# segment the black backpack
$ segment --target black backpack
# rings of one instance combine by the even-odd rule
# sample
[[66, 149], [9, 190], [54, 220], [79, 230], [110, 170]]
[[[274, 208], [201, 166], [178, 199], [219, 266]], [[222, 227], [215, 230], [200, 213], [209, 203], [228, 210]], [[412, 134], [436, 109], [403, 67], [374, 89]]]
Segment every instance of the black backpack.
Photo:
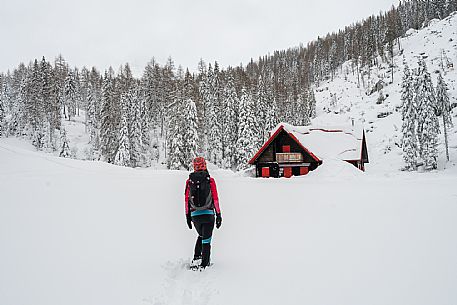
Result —
[[196, 210], [201, 210], [212, 209], [213, 203], [211, 191], [210, 186], [210, 174], [206, 171], [199, 171], [189, 174], [189, 201], [190, 207]]

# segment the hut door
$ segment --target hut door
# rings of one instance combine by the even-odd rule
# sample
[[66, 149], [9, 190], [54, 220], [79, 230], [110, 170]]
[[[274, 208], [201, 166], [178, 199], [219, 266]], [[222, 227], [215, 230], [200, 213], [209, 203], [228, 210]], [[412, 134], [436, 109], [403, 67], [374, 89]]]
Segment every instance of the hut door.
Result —
[[292, 177], [292, 167], [284, 167], [284, 177], [288, 178]]

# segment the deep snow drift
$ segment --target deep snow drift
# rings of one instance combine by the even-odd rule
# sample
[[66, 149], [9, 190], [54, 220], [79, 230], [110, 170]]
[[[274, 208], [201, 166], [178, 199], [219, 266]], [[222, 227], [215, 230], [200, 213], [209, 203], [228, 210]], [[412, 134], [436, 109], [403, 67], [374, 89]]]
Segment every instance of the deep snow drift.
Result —
[[215, 230], [212, 246], [214, 266], [202, 273], [185, 270], [182, 265], [191, 257], [196, 233], [186, 228], [182, 195], [187, 172], [128, 169], [102, 163], [64, 159], [33, 151], [27, 144], [16, 139], [0, 139], [0, 304], [26, 305], [161, 304], [453, 304], [457, 302], [455, 287], [457, 280], [457, 204], [456, 175], [452, 173], [407, 174], [403, 173], [386, 176], [361, 173], [351, 165], [334, 161], [307, 176], [285, 179], [259, 179], [236, 176], [226, 171], [211, 171], [218, 184], [224, 221], [221, 230]]

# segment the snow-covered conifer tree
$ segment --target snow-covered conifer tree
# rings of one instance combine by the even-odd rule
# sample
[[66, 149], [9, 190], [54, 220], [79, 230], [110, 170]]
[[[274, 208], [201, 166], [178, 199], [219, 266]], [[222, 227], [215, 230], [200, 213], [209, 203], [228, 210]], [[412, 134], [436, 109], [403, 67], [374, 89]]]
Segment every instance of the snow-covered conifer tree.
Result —
[[210, 87], [209, 88], [209, 96], [207, 108], [208, 114], [208, 148], [209, 160], [218, 166], [222, 165], [223, 154], [222, 139], [221, 137], [222, 133], [221, 110], [220, 105], [220, 77], [217, 62], [214, 68], [214, 72], [209, 80]]
[[151, 158], [152, 157], [150, 147], [151, 149], [151, 143], [150, 118], [151, 116], [149, 112], [146, 104], [146, 100], [143, 95], [140, 101], [140, 111], [141, 133], [141, 142], [142, 148], [141, 161], [141, 165], [146, 167], [151, 165]]
[[104, 75], [102, 91], [102, 107], [100, 117], [101, 115], [100, 140], [100, 148], [103, 158], [106, 162], [113, 163], [117, 147], [119, 146], [117, 134], [118, 123], [118, 119], [117, 103], [114, 96], [115, 87], [114, 78], [114, 72], [111, 67]]
[[0, 137], [2, 137], [3, 136], [5, 132], [4, 133], [5, 110], [5, 106], [4, 106], [6, 98], [5, 99], [6, 93], [5, 95], [6, 89], [6, 84], [3, 79], [2, 75], [0, 75]]
[[32, 144], [38, 149], [42, 148], [44, 144], [44, 135], [43, 126], [45, 118], [44, 113], [45, 113], [42, 96], [40, 67], [36, 58], [31, 68], [30, 66], [30, 72], [27, 77], [27, 83], [24, 89], [26, 90], [25, 98], [26, 108], [26, 127], [25, 125], [26, 132], [32, 140]]
[[203, 139], [201, 139], [202, 149], [202, 153], [206, 156], [208, 155], [207, 150], [208, 152], [208, 144], [209, 114], [208, 107], [210, 103], [209, 79], [210, 79], [212, 72], [212, 68], [210, 63], [207, 71], [205, 67], [200, 76], [200, 80], [198, 89], [200, 98], [202, 102], [202, 118], [201, 123]]
[[401, 97], [402, 101], [402, 140], [403, 158], [406, 164], [406, 169], [413, 170], [417, 170], [418, 148], [418, 142], [416, 130], [417, 128], [417, 108], [414, 96], [414, 82], [409, 68], [405, 61], [404, 66], [404, 71], [402, 83], [402, 93]]
[[192, 169], [192, 161], [197, 155], [197, 147], [199, 138], [198, 135], [197, 109], [195, 104], [190, 97], [186, 102], [185, 122], [187, 126], [184, 130], [183, 140], [184, 144], [185, 153], [184, 155], [186, 163], [186, 166], [188, 170]]
[[444, 80], [441, 73], [439, 73], [437, 82], [436, 91], [436, 97], [438, 112], [442, 117], [443, 126], [445, 142], [446, 156], [448, 162], [449, 160], [448, 128], [452, 126], [451, 107], [449, 98], [448, 93], [448, 89], [447, 85]]
[[185, 117], [185, 106], [182, 86], [178, 86], [174, 93], [174, 101], [168, 108], [167, 121], [168, 121], [167, 144], [167, 149], [168, 153], [167, 158], [167, 167], [170, 169], [183, 169], [188, 167], [185, 155], [186, 150], [184, 146], [185, 145], [184, 136], [186, 126]]
[[271, 76], [265, 80], [267, 85], [267, 89], [266, 94], [268, 103], [268, 106], [266, 110], [265, 121], [264, 129], [266, 132], [263, 139], [261, 139], [261, 144], [263, 144], [262, 142], [266, 140], [269, 136], [271, 131], [278, 123], [277, 112], [278, 109], [276, 101], [274, 96], [273, 89], [273, 81]]
[[310, 121], [308, 105], [307, 93], [303, 92], [298, 94], [297, 98], [296, 117], [296, 121], [297, 125], [304, 126], [310, 125]]
[[138, 90], [134, 89], [133, 88], [133, 92], [129, 93], [130, 97], [130, 103], [129, 122], [130, 128], [129, 130], [130, 148], [131, 166], [134, 167], [140, 166], [141, 156], [143, 152], [141, 139], [142, 140], [141, 112], [141, 102]]
[[253, 157], [259, 141], [259, 136], [257, 130], [257, 124], [255, 116], [255, 111], [253, 99], [251, 93], [244, 88], [243, 88], [241, 93], [239, 113], [239, 124], [237, 144], [237, 170], [242, 170], [248, 168], [248, 161]]
[[170, 169], [183, 169], [184, 166], [182, 161], [183, 151], [183, 147], [184, 143], [182, 135], [180, 133], [176, 133], [176, 134], [171, 140], [170, 149], [167, 161], [169, 170]]
[[308, 113], [309, 119], [312, 119], [316, 117], [316, 101], [313, 89], [312, 88], [308, 88], [308, 107], [309, 115]]
[[66, 130], [63, 128], [61, 128], [60, 133], [60, 139], [61, 145], [60, 152], [59, 156], [62, 157], [67, 158], [71, 156], [70, 148], [69, 146], [69, 142], [67, 136]]
[[44, 117], [46, 122], [42, 122], [42, 126], [45, 131], [44, 136], [43, 148], [54, 150], [56, 150], [56, 140], [55, 130], [60, 128], [61, 123], [60, 110], [60, 104], [59, 104], [56, 86], [56, 78], [51, 65], [43, 57], [40, 66], [40, 90], [39, 99], [40, 97]]
[[259, 125], [258, 128], [260, 133], [259, 142], [260, 146], [268, 137], [271, 130], [275, 127], [277, 123], [276, 114], [276, 104], [272, 90], [273, 85], [268, 74], [262, 78], [261, 74], [258, 79], [257, 98], [257, 121]]
[[87, 94], [86, 117], [86, 128], [90, 136], [90, 143], [93, 149], [98, 150], [100, 142], [99, 135], [99, 110], [101, 102], [101, 89], [100, 76], [98, 72], [95, 68], [92, 68], [91, 73], [90, 71], [87, 87]]
[[184, 115], [183, 102], [181, 98], [181, 94], [178, 93], [172, 106], [170, 107], [168, 117], [169, 115], [169, 122], [167, 136], [168, 149], [167, 166], [170, 169], [182, 169], [187, 168], [188, 165], [185, 160], [185, 144], [183, 136], [184, 133], [183, 130], [185, 128], [184, 121]]
[[260, 74], [257, 80], [257, 85], [256, 100], [255, 104], [257, 107], [257, 121], [259, 125], [258, 129], [261, 135], [260, 138], [262, 140], [266, 138], [268, 134], [268, 131], [265, 125], [266, 121], [266, 114], [268, 109], [270, 105], [270, 101], [268, 101], [267, 92], [267, 86], [263, 76]]
[[121, 99], [121, 122], [119, 134], [119, 146], [115, 155], [114, 164], [122, 166], [131, 166], [130, 145], [129, 133], [128, 122], [128, 102], [129, 98], [124, 94], [122, 94]]
[[64, 103], [63, 107], [68, 109], [66, 113], [69, 121], [71, 117], [76, 115], [77, 101], [77, 91], [76, 93], [77, 86], [75, 74], [73, 71], [69, 70], [69, 71], [65, 79], [64, 96]]
[[229, 168], [233, 169], [236, 161], [236, 143], [238, 135], [238, 115], [239, 103], [235, 88], [234, 81], [232, 74], [230, 73], [227, 78], [227, 81], [224, 87], [223, 95], [223, 99], [225, 102], [225, 108], [224, 115], [222, 116], [225, 121], [224, 128], [222, 132], [223, 141], [225, 144], [225, 148], [223, 165], [225, 168]]
[[424, 60], [420, 58], [415, 90], [416, 92], [415, 101], [418, 110], [417, 117], [417, 131], [419, 143], [419, 148], [420, 156], [424, 163], [425, 169], [437, 169], [437, 164], [438, 151], [437, 149], [438, 143], [439, 125], [438, 118], [436, 114], [437, 106], [434, 89], [430, 75], [428, 71]]

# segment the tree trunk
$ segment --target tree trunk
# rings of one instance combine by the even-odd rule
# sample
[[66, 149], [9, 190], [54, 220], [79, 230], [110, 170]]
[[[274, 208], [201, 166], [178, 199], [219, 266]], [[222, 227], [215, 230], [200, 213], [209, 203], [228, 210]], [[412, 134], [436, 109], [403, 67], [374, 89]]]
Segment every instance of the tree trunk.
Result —
[[445, 143], [446, 157], [447, 161], [450, 161], [448, 146], [448, 142], [447, 129], [445, 116], [443, 113], [443, 123], [444, 133]]
[[393, 53], [392, 51], [391, 66], [391, 83], [393, 83], [394, 79], [394, 60]]

